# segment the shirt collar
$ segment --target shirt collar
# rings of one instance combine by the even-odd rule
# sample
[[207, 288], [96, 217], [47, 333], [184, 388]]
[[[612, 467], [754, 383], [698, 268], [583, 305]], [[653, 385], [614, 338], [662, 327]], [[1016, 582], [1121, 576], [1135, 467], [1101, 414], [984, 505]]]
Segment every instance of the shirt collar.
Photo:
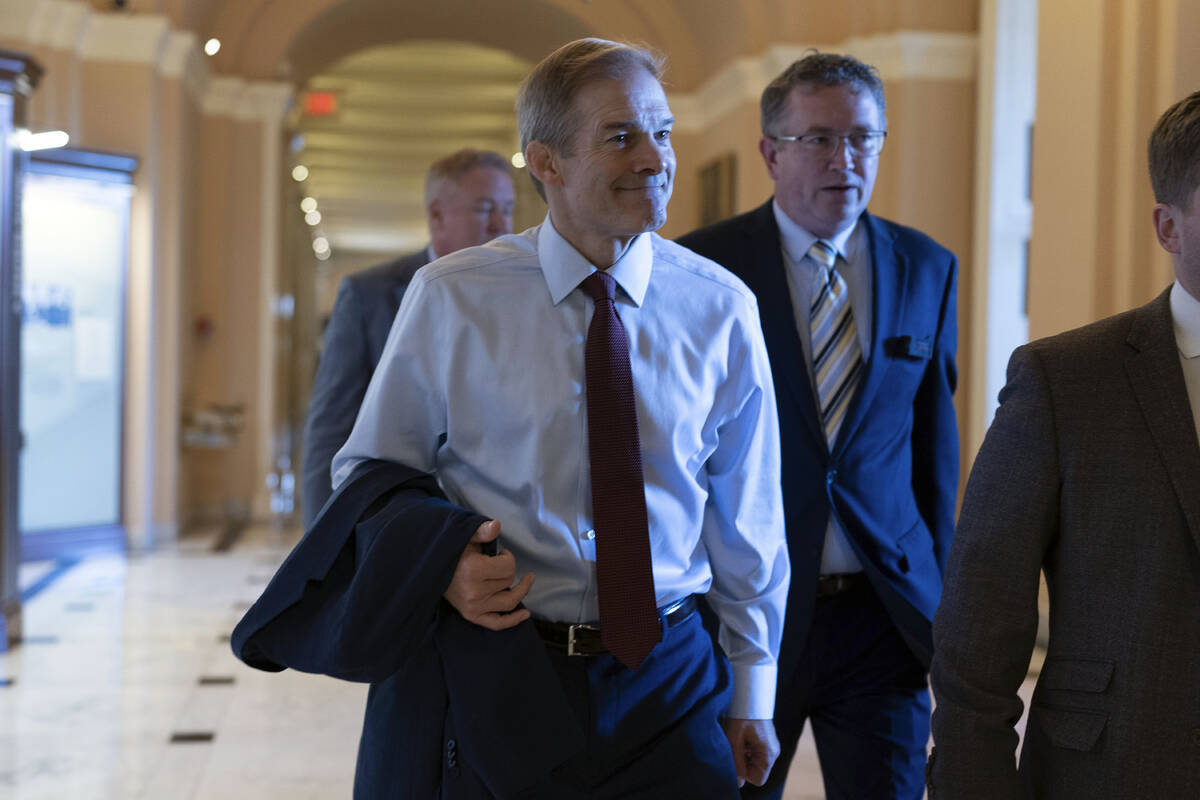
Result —
[[1176, 281], [1170, 293], [1170, 307], [1174, 323], [1175, 336], [1178, 349], [1185, 358], [1195, 358], [1200, 355], [1200, 300], [1194, 297]]
[[[779, 205], [777, 200], [772, 200], [772, 207], [780, 232], [784, 250], [791, 261], [797, 263], [801, 261], [815, 242], [819, 238], [792, 220]], [[848, 260], [847, 244], [850, 239], [859, 226], [857, 219], [855, 224], [848, 227], [830, 239], [826, 239], [843, 259]]]
[[[577, 287], [588, 275], [599, 270], [558, 233], [548, 213], [538, 232], [538, 258], [554, 304], [558, 304]], [[619, 260], [606, 270], [636, 306], [640, 307], [647, 292], [653, 258], [653, 244], [650, 234], [640, 234], [633, 239]]]

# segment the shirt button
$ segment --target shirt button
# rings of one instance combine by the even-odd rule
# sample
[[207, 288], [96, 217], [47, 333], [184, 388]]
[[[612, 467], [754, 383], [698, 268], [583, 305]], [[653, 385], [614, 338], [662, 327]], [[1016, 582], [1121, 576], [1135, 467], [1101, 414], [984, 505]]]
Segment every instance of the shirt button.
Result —
[[588, 541], [593, 541], [596, 536], [595, 529], [589, 529], [582, 534], [582, 538]]

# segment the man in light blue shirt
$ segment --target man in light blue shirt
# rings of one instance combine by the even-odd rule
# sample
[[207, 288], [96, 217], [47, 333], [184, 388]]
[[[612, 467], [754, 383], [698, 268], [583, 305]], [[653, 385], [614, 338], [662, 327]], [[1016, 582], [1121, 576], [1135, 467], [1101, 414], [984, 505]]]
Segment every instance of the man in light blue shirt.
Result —
[[[754, 297], [741, 282], [715, 264], [653, 234], [665, 222], [675, 165], [670, 136], [673, 119], [659, 80], [662, 65], [648, 52], [591, 38], [567, 44], [539, 64], [523, 84], [517, 109], [527, 165], [550, 210], [542, 226], [440, 259], [417, 273], [403, 301], [350, 437], [332, 463], [336, 486], [366, 459], [386, 459], [434, 474], [451, 501], [490, 517], [466, 549], [444, 597], [465, 619], [498, 631], [534, 619], [590, 744], [560, 771], [546, 797], [737, 797], [738, 784], [763, 782], [778, 751], [771, 720], [789, 565], [783, 530], [778, 431], [773, 388]], [[598, 647], [582, 657], [560, 649], [556, 631], [561, 624], [572, 640], [600, 618], [597, 554], [588, 435], [585, 344], [595, 307], [580, 282], [599, 269], [616, 281], [615, 308], [628, 338], [655, 600], [662, 618], [663, 639], [634, 670]], [[720, 623], [720, 653], [690, 610], [695, 595], [704, 595]], [[495, 557], [482, 555], [483, 546], [499, 538], [505, 548]]]

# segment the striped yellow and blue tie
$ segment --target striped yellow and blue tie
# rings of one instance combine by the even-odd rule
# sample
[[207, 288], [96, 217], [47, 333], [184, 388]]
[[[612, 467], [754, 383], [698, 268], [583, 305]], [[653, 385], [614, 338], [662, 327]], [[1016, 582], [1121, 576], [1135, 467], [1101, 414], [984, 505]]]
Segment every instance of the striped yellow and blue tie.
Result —
[[807, 252], [820, 268], [813, 290], [810, 315], [812, 354], [822, 421], [828, 444], [832, 447], [862, 373], [863, 361], [847, 285], [836, 269], [837, 252], [827, 243], [818, 239]]

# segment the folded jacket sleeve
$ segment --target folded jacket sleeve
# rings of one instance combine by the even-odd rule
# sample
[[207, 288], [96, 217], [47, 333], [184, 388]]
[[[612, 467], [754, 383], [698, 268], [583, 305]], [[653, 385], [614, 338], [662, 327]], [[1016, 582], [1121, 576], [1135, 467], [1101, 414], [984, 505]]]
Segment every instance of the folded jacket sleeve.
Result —
[[377, 682], [397, 672], [410, 654], [428, 642], [444, 609], [441, 601], [464, 547], [484, 517], [455, 506], [440, 496], [432, 479], [398, 465], [368, 466], [351, 479], [281, 566], [261, 596], [236, 627], [231, 641], [236, 655], [252, 667], [272, 671], [288, 668], [355, 681]]

